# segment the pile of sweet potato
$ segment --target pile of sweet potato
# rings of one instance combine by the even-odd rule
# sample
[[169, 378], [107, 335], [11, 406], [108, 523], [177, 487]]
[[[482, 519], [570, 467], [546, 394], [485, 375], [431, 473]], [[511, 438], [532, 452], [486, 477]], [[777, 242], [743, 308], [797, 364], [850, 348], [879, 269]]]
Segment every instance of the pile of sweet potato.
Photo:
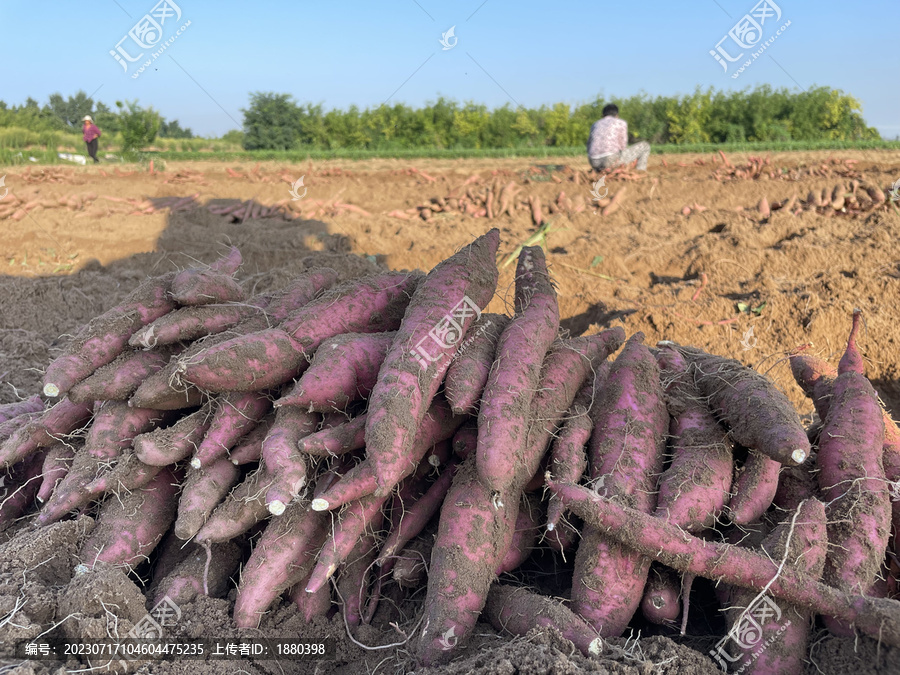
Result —
[[[815, 404], [821, 422], [806, 430], [786, 397], [765, 377], [732, 360], [668, 342], [649, 348], [640, 332], [627, 339], [621, 327], [578, 338], [560, 337], [557, 298], [541, 247], [524, 247], [518, 259], [513, 316], [483, 313], [496, 291], [499, 232], [495, 228], [426, 273], [390, 272], [338, 284], [332, 269], [313, 269], [276, 293], [249, 297], [234, 277], [242, 261], [236, 248], [214, 264], [148, 279], [122, 303], [85, 326], [46, 369], [43, 395], [57, 401], [46, 410], [37, 397], [0, 409], [0, 460], [6, 467], [0, 528], [22, 517], [35, 529], [82, 512], [95, 515], [98, 523], [79, 552], [85, 566], [152, 567], [152, 596], [185, 602], [200, 593], [222, 596], [241, 565], [233, 618], [239, 627], [255, 627], [284, 593], [308, 619], [340, 609], [348, 627], [372, 620], [383, 584], [427, 588], [420, 620], [408, 637], [421, 664], [441, 663], [455, 655], [482, 616], [502, 630], [522, 634], [535, 627], [554, 627], [586, 654], [602, 652], [605, 638], [622, 635], [639, 612], [656, 623], [686, 622], [691, 581], [696, 575], [716, 580], [735, 637], [712, 655], [757, 673], [800, 673], [816, 615], [834, 635], [864, 634], [900, 647], [900, 602], [893, 599], [891, 521], [900, 526], [897, 486], [900, 479], [900, 432], [880, 406], [856, 345], [859, 313], [838, 369], [799, 350], [789, 356], [797, 381]], [[520, 568], [539, 545], [575, 557], [568, 603], [496, 581], [499, 575]], [[752, 620], [758, 639], [750, 640], [745, 629]]]

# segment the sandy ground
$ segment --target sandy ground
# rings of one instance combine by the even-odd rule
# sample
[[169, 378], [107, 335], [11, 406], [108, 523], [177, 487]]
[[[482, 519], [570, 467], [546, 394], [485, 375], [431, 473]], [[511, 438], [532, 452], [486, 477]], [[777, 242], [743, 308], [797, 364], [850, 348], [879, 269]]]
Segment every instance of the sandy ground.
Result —
[[[152, 173], [135, 166], [8, 169], [5, 184], [20, 204], [40, 202], [22, 216], [0, 219], [0, 403], [38, 392], [40, 376], [60, 339], [122, 298], [146, 275], [214, 259], [229, 243], [239, 246], [246, 260], [240, 277], [256, 290], [275, 288], [314, 260], [326, 260], [348, 278], [380, 268], [426, 270], [491, 227], [501, 230], [500, 263], [538, 230], [526, 197], [538, 197], [549, 226], [544, 245], [558, 290], [564, 329], [573, 335], [617, 325], [646, 334], [648, 345], [665, 338], [736, 358], [769, 374], [806, 417], [813, 410], [792, 379], [784, 356], [800, 344], [835, 363], [843, 348], [853, 308], [862, 308], [866, 322], [861, 344], [869, 375], [890, 411], [900, 415], [900, 361], [891, 308], [900, 288], [900, 202], [875, 205], [858, 213], [830, 209], [778, 210], [765, 218], [756, 207], [762, 197], [772, 204], [816, 191], [860, 180], [884, 188], [900, 178], [900, 152], [855, 151], [773, 154], [756, 179], [715, 180], [727, 172], [718, 155], [653, 157], [649, 172], [630, 180], [620, 174], [604, 179], [610, 196], [625, 188], [618, 211], [603, 216], [591, 200], [592, 181], [580, 164], [558, 160], [408, 160], [334, 161], [296, 164], [178, 163]], [[674, 632], [643, 626], [644, 633], [661, 635], [607, 654], [602, 665], [569, 654], [552, 635], [508, 642], [486, 627], [467, 652], [467, 660], [442, 670], [447, 673], [630, 672], [712, 673], [718, 670], [711, 660], [662, 636], [677, 637]], [[340, 660], [327, 666], [241, 662], [245, 672], [404, 672], [410, 667], [403, 648], [368, 652], [347, 642], [338, 619], [299, 628], [286, 607], [265, 625], [340, 639]], [[899, 672], [896, 653], [864, 639], [858, 647], [828, 638], [816, 647], [808, 672]], [[476, 196], [494, 183], [498, 189], [512, 181], [518, 188], [511, 213], [491, 219], [436, 207], [428, 219], [387, 215], [474, 190]], [[284, 205], [291, 217], [246, 218], [239, 222], [206, 209], [252, 199], [265, 206], [290, 199], [290, 184], [303, 176], [304, 198]], [[192, 603], [190, 634], [232, 635], [227, 598]], [[22, 543], [14, 540], [0, 550], [1, 582], [13, 585]], [[58, 576], [36, 584], [37, 596], [75, 592], [62, 564]], [[511, 302], [513, 264], [501, 269], [500, 286], [489, 310], [504, 310]], [[714, 641], [716, 627], [698, 626], [684, 643], [703, 653]], [[151, 664], [146, 672], [201, 672], [202, 663]], [[162, 206], [165, 198], [195, 195], [194, 205], [176, 213]], [[71, 545], [74, 529], [53, 534], [47, 550]], [[373, 629], [366, 636], [372, 645], [396, 640], [396, 634]], [[96, 581], [114, 596], [123, 579]], [[749, 164], [750, 156], [728, 156], [735, 168]], [[335, 201], [360, 207], [365, 214], [329, 205]]]

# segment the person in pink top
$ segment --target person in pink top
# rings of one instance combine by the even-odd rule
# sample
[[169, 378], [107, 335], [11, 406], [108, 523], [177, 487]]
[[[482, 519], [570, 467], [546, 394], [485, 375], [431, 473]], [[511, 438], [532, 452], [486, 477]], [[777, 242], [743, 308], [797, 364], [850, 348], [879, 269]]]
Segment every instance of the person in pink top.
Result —
[[98, 144], [98, 140], [101, 135], [101, 131], [93, 122], [91, 116], [85, 116], [83, 119], [83, 139], [87, 145], [87, 151], [89, 155], [95, 163], [99, 163], [97, 156]]
[[603, 118], [594, 123], [591, 128], [587, 148], [589, 161], [593, 169], [598, 170], [610, 168], [638, 160], [636, 169], [646, 171], [651, 146], [644, 140], [628, 147], [627, 140], [628, 136], [627, 123], [618, 117], [618, 107], [614, 104], [608, 104], [603, 109]]

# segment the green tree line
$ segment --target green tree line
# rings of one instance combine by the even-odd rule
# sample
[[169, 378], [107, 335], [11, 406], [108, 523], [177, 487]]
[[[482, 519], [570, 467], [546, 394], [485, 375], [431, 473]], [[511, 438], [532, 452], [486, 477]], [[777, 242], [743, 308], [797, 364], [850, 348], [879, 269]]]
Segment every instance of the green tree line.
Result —
[[799, 93], [760, 85], [757, 89], [731, 92], [698, 89], [690, 95], [650, 97], [644, 94], [623, 98], [598, 99], [576, 106], [560, 103], [533, 108], [503, 106], [489, 110], [485, 105], [469, 102], [462, 104], [443, 98], [417, 109], [399, 103], [372, 108], [323, 111], [322, 105], [297, 102], [288, 94], [258, 92], [251, 94], [249, 107], [244, 112], [242, 145], [245, 150], [361, 149], [374, 150], [426, 147], [456, 149], [546, 147], [571, 147], [586, 144], [591, 124], [602, 116], [602, 108], [609, 102], [617, 104], [633, 138], [660, 144], [881, 139], [876, 129], [865, 125], [859, 101], [841, 91], [822, 86]]

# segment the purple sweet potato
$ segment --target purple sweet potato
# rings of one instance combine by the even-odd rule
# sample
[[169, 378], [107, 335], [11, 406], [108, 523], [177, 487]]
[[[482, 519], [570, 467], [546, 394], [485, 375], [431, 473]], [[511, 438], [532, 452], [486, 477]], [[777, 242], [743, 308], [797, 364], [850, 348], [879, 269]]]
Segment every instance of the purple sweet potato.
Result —
[[291, 390], [275, 402], [275, 406], [297, 406], [311, 411], [326, 412], [345, 409], [352, 402], [367, 398], [375, 384], [380, 367], [395, 336], [395, 332], [367, 334], [352, 333], [339, 335], [325, 340], [317, 349], [309, 366]]
[[891, 646], [900, 646], [900, 603], [894, 600], [876, 598], [845, 592], [821, 582], [797, 569], [781, 568], [779, 560], [737, 546], [703, 540], [686, 533], [680, 528], [663, 520], [599, 496], [585, 487], [558, 483], [547, 477], [548, 488], [559, 496], [568, 508], [621, 543], [678, 571], [759, 591], [766, 589], [769, 594], [826, 616], [833, 616], [852, 624], [862, 633]]
[[119, 304], [94, 319], [67, 343], [62, 355], [54, 360], [48, 367], [43, 378], [43, 392], [46, 397], [57, 397], [63, 395], [75, 384], [90, 375], [99, 368], [111, 362], [125, 349], [132, 334], [145, 325], [174, 309], [175, 305], [168, 293], [174, 272], [146, 280]]
[[262, 457], [262, 450], [263, 442], [268, 434], [275, 419], [275, 411], [273, 410], [262, 419], [257, 426], [240, 439], [229, 451], [229, 457], [232, 463], [238, 466], [260, 461]]
[[131, 346], [146, 349], [154, 349], [181, 341], [191, 341], [207, 335], [218, 334], [247, 319], [262, 314], [270, 299], [264, 296], [258, 296], [243, 303], [216, 304], [182, 307], [163, 316], [134, 334], [128, 341]]
[[[752, 675], [799, 675], [805, 671], [809, 639], [814, 615], [808, 608], [780, 601], [776, 603], [752, 590], [731, 588], [727, 615], [731, 629], [723, 643], [709, 653], [722, 665], [735, 670], [747, 665], [746, 671]], [[801, 571], [814, 580], [822, 575], [827, 545], [825, 508], [821, 502], [812, 499], [803, 502], [793, 517], [784, 521], [766, 537], [761, 546], [762, 551], [776, 561]], [[719, 647], [727, 646], [734, 650], [730, 654]]]
[[41, 412], [46, 408], [39, 396], [35, 395], [30, 398], [12, 403], [0, 405], [0, 424], [19, 416], [27, 413]]
[[212, 406], [208, 404], [198, 410], [183, 417], [169, 427], [156, 429], [148, 433], [139, 435], [134, 439], [133, 446], [136, 455], [143, 463], [159, 466], [165, 466], [182, 460], [190, 456], [204, 437], [212, 420]]
[[184, 380], [209, 391], [245, 391], [280, 385], [297, 376], [307, 364], [307, 359], [325, 339], [347, 332], [382, 332], [396, 329], [412, 293], [421, 278], [418, 274], [388, 273], [342, 284], [328, 291], [285, 320], [279, 327], [239, 336], [192, 355], [179, 359], [178, 372]]
[[349, 626], [359, 626], [362, 622], [368, 598], [368, 589], [371, 576], [371, 567], [378, 549], [376, 535], [369, 533], [359, 539], [345, 562], [341, 564], [337, 578], [337, 591], [341, 600], [341, 607], [345, 620]]
[[227, 541], [241, 534], [269, 516], [264, 499], [265, 494], [272, 482], [272, 476], [262, 464], [257, 470], [247, 475], [219, 505], [196, 535], [196, 541], [214, 543]]
[[498, 509], [491, 504], [491, 491], [480, 482], [475, 464], [475, 456], [470, 456], [460, 467], [441, 509], [437, 536], [433, 545], [425, 603], [425, 623], [415, 654], [426, 667], [448, 660], [454, 647], [470, 634], [485, 604], [490, 586], [495, 578], [495, 571], [511, 545], [518, 508], [518, 500], [508, 499], [506, 505]]
[[[890, 533], [891, 519], [891, 505], [883, 466], [884, 420], [877, 394], [868, 379], [860, 372], [862, 360], [855, 348], [855, 330], [851, 335], [845, 356], [841, 361], [832, 391], [832, 397], [819, 440], [817, 459], [819, 487], [827, 505], [829, 550], [826, 558], [823, 581], [840, 589], [857, 594], [866, 593], [880, 570]], [[825, 617], [826, 625], [832, 633], [851, 637], [853, 629], [831, 617]]]
[[436, 444], [451, 438], [466, 418], [452, 413], [444, 396], [439, 395], [434, 397], [426, 415], [419, 425], [411, 446], [406, 453], [387, 469], [379, 470], [379, 465], [369, 456], [345, 475], [332, 488], [313, 500], [312, 507], [317, 510], [332, 510], [355, 499], [371, 494], [382, 496], [386, 495], [402, 480], [413, 473], [431, 448]]
[[188, 553], [173, 570], [159, 581], [154, 590], [152, 596], [154, 605], [167, 597], [179, 606], [184, 606], [202, 594], [216, 599], [225, 596], [231, 587], [230, 578], [238, 569], [242, 556], [241, 546], [231, 541], [211, 545], [208, 553], [203, 547], [193, 546]]
[[673, 349], [664, 347], [657, 356], [667, 395], [666, 404], [670, 415], [669, 434], [672, 438], [671, 462], [660, 478], [656, 515], [676, 524], [693, 533], [698, 533], [713, 525], [729, 500], [733, 470], [733, 448], [726, 431], [707, 408], [687, 371], [687, 364], [681, 354]]
[[790, 352], [789, 359], [792, 373], [796, 381], [806, 395], [812, 400], [820, 419], [824, 420], [831, 397], [834, 380], [837, 376], [837, 370], [826, 361], [805, 352], [808, 344]]
[[526, 420], [527, 430], [521, 455], [511, 447], [506, 458], [509, 474], [506, 478], [496, 478], [491, 486], [502, 500], [507, 493], [515, 494], [523, 489], [529, 491], [540, 488], [545, 472], [540, 470], [547, 448], [559, 422], [571, 406], [578, 391], [610, 353], [618, 349], [624, 341], [624, 331], [619, 327], [591, 336], [574, 338], [558, 341], [552, 345], [545, 358], [540, 373], [540, 387], [531, 400]]
[[782, 464], [763, 454], [750, 449], [744, 464], [736, 469], [733, 484], [733, 494], [726, 509], [735, 525], [746, 525], [756, 521], [769, 509], [776, 495]]
[[312, 434], [301, 439], [298, 444], [300, 451], [316, 457], [325, 457], [345, 454], [365, 447], [365, 435], [366, 413], [360, 415], [334, 427], [326, 427]]
[[239, 469], [226, 457], [222, 457], [203, 468], [189, 470], [178, 502], [178, 514], [173, 531], [176, 537], [186, 541], [192, 538], [206, 522], [216, 507], [236, 484], [239, 479]]
[[[627, 342], [611, 366], [597, 403], [594, 432], [589, 445], [589, 469], [597, 494], [612, 496], [645, 513], [652, 513], [656, 507], [656, 486], [662, 467], [669, 417], [665, 404], [657, 362], [643, 342], [644, 333], [635, 333]], [[609, 533], [586, 524], [575, 558], [572, 593], [572, 608], [604, 636], [617, 637], [623, 632], [640, 604], [649, 569], [650, 559], [610, 538]]]
[[34, 502], [42, 482], [41, 473], [46, 451], [40, 451], [27, 457], [12, 467], [8, 471], [0, 473], [3, 479], [3, 484], [0, 488], [0, 531], [5, 530], [18, 518], [27, 512]]
[[43, 410], [38, 412], [24, 413], [0, 423], [0, 447], [2, 447], [2, 443], [12, 436], [15, 432], [29, 424], [40, 419], [46, 410]]
[[708, 400], [709, 407], [729, 427], [731, 438], [737, 443], [762, 453], [783, 464], [790, 465], [800, 464], [809, 457], [810, 445], [796, 411], [788, 399], [769, 379], [735, 360], [708, 354], [698, 349], [666, 342], [659, 345], [671, 345], [683, 355], [689, 364], [697, 387]]
[[96, 526], [80, 548], [79, 555], [83, 562], [91, 567], [101, 563], [132, 568], [147, 558], [162, 538], [174, 519], [180, 480], [180, 476], [170, 468], [164, 468], [146, 487], [121, 496], [108, 499], [101, 508]]
[[221, 302], [242, 301], [245, 296], [242, 288], [232, 277], [243, 261], [238, 248], [232, 247], [228, 253], [207, 268], [190, 268], [175, 275], [170, 286], [170, 293], [173, 299], [181, 305], [201, 305]]
[[317, 551], [325, 542], [331, 520], [327, 515], [309, 510], [307, 502], [298, 501], [288, 506], [283, 515], [269, 522], [242, 571], [234, 609], [234, 621], [239, 628], [256, 628], [263, 615], [283, 591], [306, 577], [312, 569]]
[[294, 603], [300, 615], [306, 623], [310, 623], [316, 617], [327, 615], [332, 605], [330, 585], [324, 585], [314, 593], [306, 593], [308, 578], [302, 580], [289, 589], [288, 594], [289, 600]]
[[[609, 372], [610, 362], [604, 361], [598, 365], [593, 377], [589, 377], [576, 396], [551, 447], [550, 471], [560, 481], [577, 483], [587, 468], [587, 455], [585, 449], [593, 430], [593, 419], [590, 414], [594, 403], [594, 397], [599, 395], [599, 391]], [[552, 532], [558, 525], [563, 515], [562, 506], [558, 499], [551, 497], [547, 509], [547, 531]]]
[[470, 335], [453, 358], [447, 371], [445, 382], [445, 392], [452, 409], [458, 414], [475, 412], [480, 398], [488, 379], [494, 360], [498, 340], [511, 318], [505, 315], [484, 313], [473, 325], [469, 331]]
[[490, 588], [484, 610], [485, 617], [497, 630], [523, 637], [535, 628], [556, 629], [580, 651], [586, 656], [602, 654], [603, 650], [603, 641], [585, 621], [560, 602], [537, 594], [523, 587], [517, 587], [495, 583]]
[[408, 455], [416, 440], [418, 431], [441, 384], [450, 362], [467, 331], [493, 296], [498, 278], [495, 257], [499, 241], [499, 230], [493, 229], [454, 255], [438, 264], [416, 288], [380, 370], [377, 381], [369, 399], [366, 433], [367, 460], [373, 463], [378, 484], [377, 494], [387, 494], [407, 471], [410, 463]]
[[60, 442], [49, 447], [45, 456], [42, 471], [42, 482], [36, 497], [39, 503], [43, 503], [47, 501], [58, 484], [68, 472], [77, 449], [73, 444]]
[[[74, 403], [64, 398], [15, 431], [0, 446], [0, 466], [10, 466], [20, 461], [41, 448], [47, 447], [57, 442], [63, 437], [82, 427], [92, 417], [93, 403]], [[17, 418], [9, 421], [14, 422]]]
[[96, 409], [93, 420], [86, 436], [84, 451], [99, 459], [111, 459], [118, 456], [127, 448], [131, 447], [136, 436], [150, 432], [172, 415], [153, 409], [129, 407], [124, 401], [105, 401]]
[[195, 469], [206, 465], [227, 454], [237, 441], [251, 431], [270, 410], [271, 402], [267, 392], [225, 393], [217, 397], [214, 412], [208, 430], [194, 453], [190, 464]]
[[674, 625], [681, 612], [680, 596], [681, 592], [681, 580], [679, 575], [669, 568], [657, 564], [651, 566], [640, 607], [643, 617], [653, 623], [663, 625]]
[[551, 345], [557, 337], [559, 325], [559, 313], [556, 293], [547, 270], [543, 250], [539, 247], [523, 247], [516, 269], [515, 314], [500, 336], [495, 353], [495, 361], [486, 384], [478, 414], [478, 445], [476, 450], [478, 473], [485, 485], [500, 493], [509, 488], [509, 478], [512, 473], [509, 457], [521, 457], [525, 451], [529, 412], [532, 398], [538, 390], [542, 364]]
[[83, 402], [113, 400], [127, 400], [149, 376], [163, 369], [175, 351], [171, 348], [155, 351], [133, 350], [125, 351], [109, 364], [101, 367], [71, 388], [68, 394], [69, 399], [74, 402]]
[[265, 500], [270, 513], [277, 516], [282, 515], [287, 505], [296, 499], [307, 480], [307, 459], [297, 446], [300, 439], [309, 435], [315, 431], [320, 421], [320, 415], [293, 406], [278, 409], [275, 419], [262, 445], [262, 459], [273, 475], [274, 482], [267, 492]]
[[497, 575], [507, 572], [511, 572], [517, 569], [526, 561], [537, 546], [540, 533], [540, 525], [539, 518], [541, 514], [537, 500], [526, 496], [520, 502], [511, 544], [495, 571]]

